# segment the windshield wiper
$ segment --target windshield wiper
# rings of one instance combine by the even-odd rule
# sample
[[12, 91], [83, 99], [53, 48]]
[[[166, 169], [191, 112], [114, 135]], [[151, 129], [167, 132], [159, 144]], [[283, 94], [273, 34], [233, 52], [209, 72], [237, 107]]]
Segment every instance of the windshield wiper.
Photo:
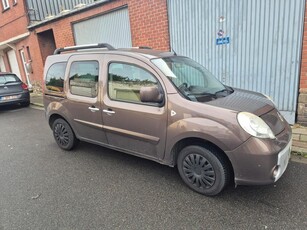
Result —
[[231, 88], [229, 87], [225, 87], [227, 88], [220, 90], [216, 92], [215, 91], [215, 95], [216, 95], [226, 92], [229, 94], [233, 93], [235, 91]]

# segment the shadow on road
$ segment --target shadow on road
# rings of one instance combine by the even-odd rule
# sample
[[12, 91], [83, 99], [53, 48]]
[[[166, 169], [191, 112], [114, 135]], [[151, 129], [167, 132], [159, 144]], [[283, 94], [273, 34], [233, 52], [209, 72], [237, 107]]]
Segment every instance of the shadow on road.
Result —
[[[99, 161], [110, 164], [112, 168], [119, 167], [120, 169], [124, 169], [128, 172], [131, 170], [136, 171], [144, 175], [148, 174], [151, 177], [147, 179], [156, 180], [153, 178], [161, 177], [169, 183], [172, 184], [176, 183], [179, 186], [189, 190], [188, 193], [197, 194], [185, 186], [180, 177], [176, 167], [172, 168], [155, 162], [127, 154], [112, 150], [99, 146], [83, 142], [80, 142], [76, 149], [73, 150], [74, 154], [85, 154], [89, 157], [95, 157], [98, 163]], [[297, 175], [297, 170], [307, 171], [307, 165], [290, 161], [288, 168], [280, 180], [275, 183], [270, 185], [248, 186], [239, 186], [235, 187], [234, 183], [228, 186], [220, 195], [215, 197], [215, 199], [226, 200], [244, 199], [252, 201], [257, 201], [259, 197], [264, 198], [267, 196], [271, 196], [284, 198], [289, 196], [289, 189], [292, 190], [292, 186], [297, 186], [296, 181], [292, 179], [295, 178], [298, 180], [305, 178], [300, 178], [302, 174]], [[292, 191], [292, 195], [295, 196], [295, 191]], [[279, 193], [278, 197], [273, 195]], [[302, 184], [306, 184], [306, 182]]]
[[15, 104], [13, 105], [6, 105], [0, 106], [0, 113], [8, 112], [13, 111], [15, 111], [26, 108], [28, 107], [25, 107], [19, 104]]

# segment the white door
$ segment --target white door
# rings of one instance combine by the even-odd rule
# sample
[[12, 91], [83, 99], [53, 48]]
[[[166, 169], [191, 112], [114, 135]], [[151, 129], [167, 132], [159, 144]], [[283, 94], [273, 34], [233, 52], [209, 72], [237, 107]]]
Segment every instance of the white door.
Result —
[[15, 52], [14, 50], [11, 50], [7, 52], [8, 57], [11, 69], [11, 72], [15, 73], [21, 80], [21, 75], [18, 64]]
[[26, 75], [27, 86], [28, 84], [29, 88], [33, 88], [32, 87], [29, 77], [29, 73], [26, 65], [27, 65], [26, 59], [25, 57], [24, 50], [20, 50], [20, 55], [23, 63], [24, 71]]
[[0, 72], [6, 72], [6, 70], [3, 58], [4, 57], [0, 56]]

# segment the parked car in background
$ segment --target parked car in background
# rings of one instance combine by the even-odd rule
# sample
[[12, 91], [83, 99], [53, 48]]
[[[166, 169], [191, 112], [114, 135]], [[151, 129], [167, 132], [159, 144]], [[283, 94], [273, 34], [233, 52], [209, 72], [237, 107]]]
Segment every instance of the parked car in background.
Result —
[[[290, 127], [269, 98], [260, 93], [232, 88], [221, 83], [206, 69], [188, 57], [180, 56], [172, 52], [165, 52], [143, 48], [115, 49], [108, 44], [97, 44], [62, 48], [56, 49], [55, 54], [48, 57], [45, 64], [44, 77], [45, 86], [44, 95], [44, 105], [47, 118], [57, 144], [64, 150], [71, 150], [79, 140], [97, 144], [172, 166], [177, 166], [180, 175], [185, 183], [194, 191], [211, 196], [220, 193], [229, 182], [233, 181], [238, 185], [257, 185], [274, 183], [281, 177], [287, 167], [291, 150], [292, 135]], [[78, 52], [61, 53], [78, 49]]]
[[0, 106], [5, 105], [19, 104], [23, 106], [29, 106], [30, 102], [30, 96], [28, 86], [23, 82], [13, 73], [4, 72], [0, 72]]

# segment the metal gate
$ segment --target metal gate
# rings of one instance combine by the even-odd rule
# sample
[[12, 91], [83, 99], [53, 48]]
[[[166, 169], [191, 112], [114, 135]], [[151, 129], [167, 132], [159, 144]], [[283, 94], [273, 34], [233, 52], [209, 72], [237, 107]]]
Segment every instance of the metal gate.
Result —
[[168, 8], [171, 48], [179, 54], [191, 57], [206, 67], [226, 85], [261, 92], [271, 97], [288, 122], [294, 124], [297, 102], [298, 90], [304, 19], [305, 0], [205, 0], [168, 0]]
[[73, 26], [75, 42], [77, 45], [93, 43], [108, 43], [117, 48], [124, 47], [131, 47], [132, 45], [131, 37], [130, 22], [129, 18], [128, 7], [123, 9], [117, 10], [91, 19], [76, 23]]

